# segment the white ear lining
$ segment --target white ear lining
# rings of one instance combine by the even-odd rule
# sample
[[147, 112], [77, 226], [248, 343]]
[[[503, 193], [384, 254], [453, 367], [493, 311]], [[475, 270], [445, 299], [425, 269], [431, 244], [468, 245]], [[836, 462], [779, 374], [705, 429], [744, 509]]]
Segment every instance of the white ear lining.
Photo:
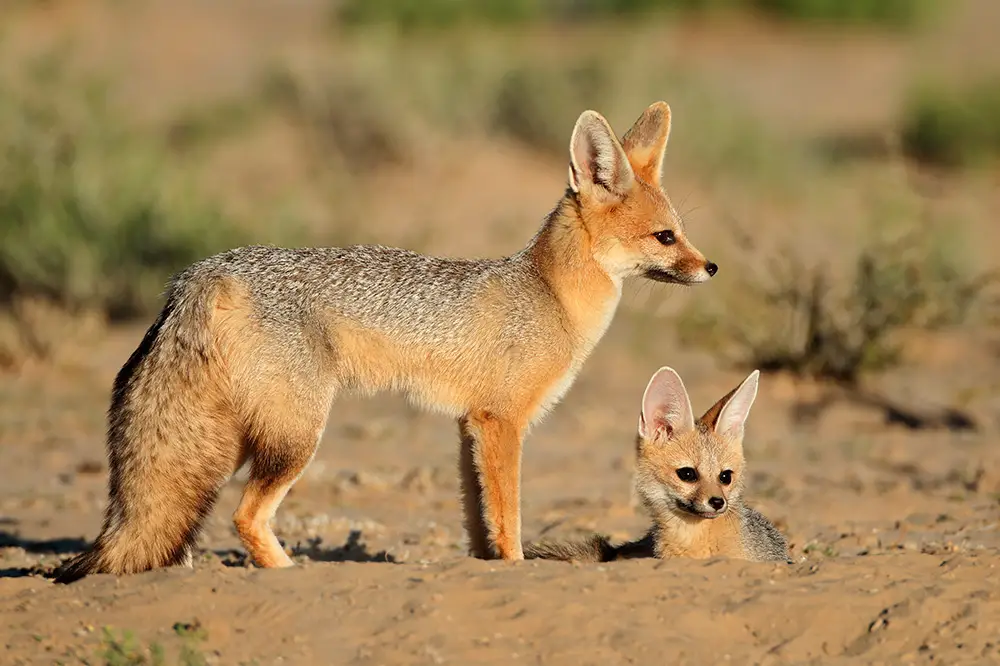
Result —
[[694, 420], [689, 397], [679, 374], [670, 367], [664, 366], [653, 375], [648, 383], [643, 396], [639, 427], [639, 436], [648, 437], [652, 436], [651, 426], [658, 427], [657, 422], [662, 420], [675, 432], [685, 432], [694, 428]]
[[758, 391], [759, 379], [759, 371], [755, 369], [741, 384], [721, 410], [715, 426], [716, 433], [727, 434], [742, 436], [746, 420], [753, 405]]

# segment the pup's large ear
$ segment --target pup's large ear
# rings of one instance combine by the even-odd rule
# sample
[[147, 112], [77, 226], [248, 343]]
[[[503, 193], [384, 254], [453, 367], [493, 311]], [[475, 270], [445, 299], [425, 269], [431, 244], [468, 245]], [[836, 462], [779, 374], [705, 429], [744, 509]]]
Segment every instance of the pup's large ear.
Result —
[[668, 437], [688, 432], [694, 428], [694, 420], [690, 400], [685, 387], [678, 373], [669, 367], [662, 367], [651, 378], [644, 393], [643, 397], [638, 429], [639, 436], [645, 439], [659, 437]]
[[759, 379], [759, 370], [754, 370], [739, 386], [722, 398], [698, 420], [720, 435], [727, 435], [742, 441], [745, 423], [757, 395]]
[[624, 150], [607, 121], [597, 112], [588, 110], [581, 114], [574, 128], [570, 144], [569, 185], [574, 192], [602, 197], [614, 197], [619, 198], [625, 195], [633, 184], [634, 174]]
[[663, 160], [671, 126], [671, 111], [667, 103], [660, 101], [649, 106], [623, 137], [623, 147], [636, 176], [646, 182], [658, 186], [660, 183]]

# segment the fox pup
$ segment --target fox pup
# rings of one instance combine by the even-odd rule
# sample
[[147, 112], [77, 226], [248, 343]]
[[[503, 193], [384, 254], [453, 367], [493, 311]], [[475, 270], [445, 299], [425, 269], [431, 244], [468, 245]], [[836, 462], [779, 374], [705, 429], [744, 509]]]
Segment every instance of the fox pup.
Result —
[[636, 557], [675, 557], [704, 558], [719, 556], [756, 561], [788, 561], [789, 555], [785, 539], [765, 517], [743, 503], [745, 464], [742, 445], [744, 425], [757, 393], [759, 372], [755, 370], [735, 389], [721, 399], [698, 420], [694, 420], [688, 395], [679, 375], [672, 368], [664, 367], [652, 376], [643, 397], [637, 440], [636, 485], [637, 494], [653, 519], [653, 527], [642, 539], [615, 546], [604, 536], [595, 536], [584, 542], [528, 544], [525, 555], [529, 559], [549, 559], [603, 562]]
[[601, 114], [585, 110], [577, 120], [570, 141], [568, 188], [525, 248], [506, 258], [473, 260], [436, 258], [382, 246], [289, 249], [255, 246], [234, 249], [197, 262], [175, 276], [168, 288], [165, 307], [115, 379], [108, 419], [109, 499], [101, 532], [91, 549], [65, 564], [56, 579], [66, 583], [95, 572], [123, 574], [190, 562], [198, 533], [223, 484], [248, 461], [249, 477], [233, 519], [242, 544], [259, 567], [285, 567], [293, 564], [268, 525], [279, 504], [313, 458], [335, 397], [349, 390], [370, 395], [387, 390], [404, 393], [413, 404], [458, 419], [461, 441], [459, 464], [467, 535], [472, 556], [521, 560], [520, 473], [523, 436], [563, 396], [610, 323], [620, 300], [623, 280], [633, 275], [684, 286], [706, 281], [718, 271], [688, 239], [682, 222], [660, 185], [661, 167], [670, 129], [670, 108], [660, 101], [648, 107], [621, 141]]

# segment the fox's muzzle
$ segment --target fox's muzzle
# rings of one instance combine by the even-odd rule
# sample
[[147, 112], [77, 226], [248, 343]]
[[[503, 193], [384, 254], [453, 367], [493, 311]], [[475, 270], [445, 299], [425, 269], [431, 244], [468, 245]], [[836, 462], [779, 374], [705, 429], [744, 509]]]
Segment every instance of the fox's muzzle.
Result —
[[718, 265], [711, 261], [707, 261], [694, 272], [683, 272], [670, 269], [665, 269], [653, 267], [647, 268], [644, 272], [644, 277], [655, 281], [674, 284], [687, 285], [697, 284], [706, 281], [715, 275], [718, 271]]

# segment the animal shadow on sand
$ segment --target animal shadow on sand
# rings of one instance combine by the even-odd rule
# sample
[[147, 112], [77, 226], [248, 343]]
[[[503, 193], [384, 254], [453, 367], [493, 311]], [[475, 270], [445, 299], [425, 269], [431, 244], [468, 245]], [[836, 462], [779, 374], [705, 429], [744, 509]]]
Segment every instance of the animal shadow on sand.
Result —
[[[325, 547], [321, 537], [315, 537], [307, 540], [305, 544], [299, 543], [292, 548], [292, 557], [304, 557], [311, 561], [320, 562], [397, 563], [396, 557], [386, 551], [370, 552], [366, 544], [361, 541], [362, 534], [361, 530], [352, 530], [343, 545], [331, 547]], [[239, 551], [215, 551], [225, 566], [242, 567], [248, 564], [246, 553]]]
[[[325, 547], [320, 537], [309, 539], [303, 544], [297, 544], [292, 550], [292, 556], [301, 556], [316, 562], [344, 562], [397, 563], [396, 557], [386, 551], [371, 552], [361, 539], [362, 531], [352, 530], [343, 546]], [[90, 542], [79, 538], [62, 538], [47, 540], [24, 539], [14, 532], [0, 530], [0, 548], [19, 548], [30, 554], [68, 556], [84, 551], [90, 546]], [[0, 579], [39, 576], [46, 578], [53, 578], [59, 562], [25, 567], [0, 567]], [[213, 551], [225, 566], [236, 567], [248, 566], [247, 556], [244, 552], [233, 550]], [[0, 519], [0, 525], [13, 524], [9, 519]]]
[[[27, 539], [20, 537], [18, 533], [0, 529], [0, 549], [13, 548], [21, 549], [28, 553], [38, 555], [68, 555], [83, 551], [89, 546], [89, 542], [79, 538], [61, 538], [46, 540]], [[12, 578], [48, 574], [50, 568], [42, 565], [37, 565], [30, 567], [20, 567], [0, 568], [0, 578]], [[0, 520], [0, 525], [12, 525], [17, 523], [11, 519], [4, 518]]]

